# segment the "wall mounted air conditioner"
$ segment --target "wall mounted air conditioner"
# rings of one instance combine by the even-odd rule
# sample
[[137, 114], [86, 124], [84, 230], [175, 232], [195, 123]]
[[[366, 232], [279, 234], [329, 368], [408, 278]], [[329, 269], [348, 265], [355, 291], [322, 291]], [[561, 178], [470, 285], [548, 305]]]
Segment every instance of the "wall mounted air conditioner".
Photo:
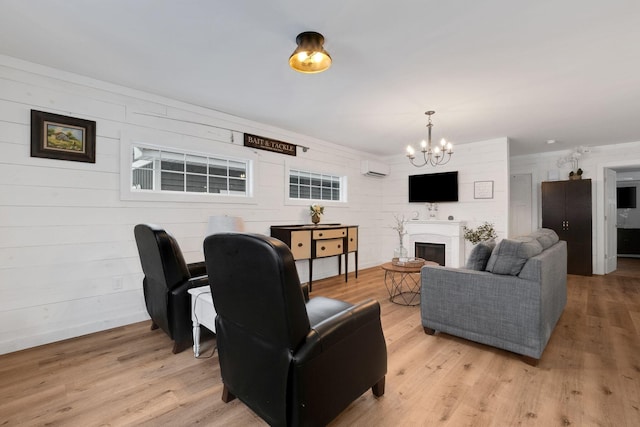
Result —
[[361, 172], [363, 175], [377, 177], [383, 177], [389, 175], [389, 166], [382, 163], [377, 162], [369, 160], [362, 160], [361, 163]]

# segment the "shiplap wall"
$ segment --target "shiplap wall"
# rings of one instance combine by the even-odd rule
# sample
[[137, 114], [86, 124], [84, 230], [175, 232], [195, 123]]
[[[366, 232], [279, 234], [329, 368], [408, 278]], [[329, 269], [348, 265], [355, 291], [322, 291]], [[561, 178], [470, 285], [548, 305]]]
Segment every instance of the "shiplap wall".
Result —
[[[619, 144], [593, 146], [589, 148], [590, 152], [583, 155], [579, 162], [579, 167], [584, 170], [583, 179], [592, 179], [592, 236], [594, 274], [605, 274], [605, 231], [604, 170], [608, 168], [640, 168], [640, 141]], [[558, 167], [558, 160], [573, 151], [570, 149], [534, 155], [515, 156], [510, 159], [511, 173], [531, 173], [534, 190], [533, 210], [532, 218], [538, 227], [541, 223], [541, 182], [551, 180], [566, 180], [571, 169], [571, 164]]]
[[[247, 231], [268, 234], [271, 224], [309, 223], [308, 203], [293, 203], [286, 200], [286, 166], [347, 175], [349, 203], [327, 203], [323, 221], [360, 225], [360, 269], [379, 264], [380, 254], [377, 233], [377, 218], [368, 213], [379, 211], [381, 200], [380, 180], [360, 175], [360, 161], [364, 158], [378, 161], [382, 159], [284, 130], [171, 100], [6, 57], [0, 57], [0, 232], [0, 354], [147, 319], [141, 288], [142, 274], [133, 234], [134, 224], [146, 222], [162, 225], [176, 237], [188, 262], [202, 259], [202, 243], [209, 215], [230, 215], [244, 217]], [[253, 198], [250, 203], [236, 203], [229, 199], [215, 202], [191, 201], [138, 201], [121, 199], [121, 152], [131, 140], [154, 143], [206, 153], [226, 154], [253, 160], [256, 179]], [[96, 164], [91, 164], [30, 157], [30, 109], [35, 109], [97, 121]], [[294, 157], [244, 147], [241, 136], [243, 131], [310, 147], [309, 151]], [[337, 274], [337, 257], [314, 262], [314, 277], [319, 278]], [[307, 261], [298, 262], [299, 275], [305, 282], [308, 274]], [[237, 130], [233, 144], [218, 127]], [[353, 258], [351, 254], [350, 267], [353, 272]]]
[[[394, 223], [394, 214], [403, 216], [407, 219], [413, 218], [417, 214], [422, 221], [430, 218], [425, 203], [408, 203], [408, 175], [458, 171], [459, 201], [455, 203], [438, 203], [437, 220], [447, 220], [450, 215], [457, 221], [466, 221], [468, 227], [474, 228], [486, 221], [493, 223], [500, 238], [507, 237], [509, 220], [508, 216], [509, 196], [509, 162], [508, 137], [483, 141], [456, 145], [454, 155], [446, 165], [435, 167], [427, 166], [418, 168], [412, 165], [405, 156], [400, 155], [386, 159], [391, 171], [390, 175], [384, 182], [382, 219], [386, 226], [386, 255], [391, 256], [394, 248], [399, 245], [397, 232], [390, 228]], [[474, 185], [475, 181], [493, 181], [493, 199], [474, 199]], [[465, 251], [467, 256], [472, 246], [469, 242], [465, 242]], [[408, 240], [405, 236], [405, 245]]]
[[[209, 215], [243, 216], [248, 231], [267, 234], [271, 224], [309, 223], [308, 204], [287, 201], [285, 177], [287, 166], [348, 176], [348, 204], [327, 203], [323, 221], [359, 225], [359, 264], [362, 269], [389, 260], [397, 243], [392, 214], [402, 214], [409, 219], [416, 210], [425, 219], [426, 207], [407, 203], [407, 175], [432, 172], [430, 168], [416, 169], [402, 155], [382, 158], [259, 123], [0, 55], [0, 234], [0, 354], [147, 319], [141, 288], [142, 274], [132, 230], [136, 223], [150, 222], [162, 225], [176, 237], [188, 262], [202, 259], [202, 241]], [[131, 200], [122, 192], [121, 170], [128, 175], [126, 149], [131, 141], [155, 143], [197, 152], [223, 154], [254, 160], [255, 178], [254, 198], [248, 203], [225, 200], [216, 202]], [[459, 170], [460, 203], [440, 206], [439, 219], [452, 215], [475, 226], [486, 220], [494, 222], [502, 238], [508, 228], [508, 140], [504, 138], [458, 146], [452, 162], [436, 171]], [[97, 121], [97, 161], [91, 164], [30, 157], [30, 109], [35, 109]], [[310, 147], [309, 152], [293, 157], [242, 147], [242, 131]], [[385, 179], [360, 175], [360, 160], [368, 159], [390, 164], [391, 172]], [[494, 199], [473, 200], [473, 181], [494, 181]], [[314, 279], [337, 274], [337, 258], [314, 262]], [[308, 274], [307, 261], [298, 262], [299, 275], [304, 282]], [[226, 129], [234, 130], [234, 141]], [[353, 271], [353, 254], [349, 261]]]

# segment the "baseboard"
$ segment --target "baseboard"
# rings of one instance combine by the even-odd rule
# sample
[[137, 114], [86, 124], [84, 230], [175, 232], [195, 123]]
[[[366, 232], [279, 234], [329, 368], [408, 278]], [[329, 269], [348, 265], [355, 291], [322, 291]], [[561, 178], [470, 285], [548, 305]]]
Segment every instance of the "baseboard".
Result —
[[150, 319], [145, 310], [134, 313], [113, 319], [97, 321], [59, 330], [51, 331], [41, 334], [22, 337], [0, 342], [0, 355], [14, 352], [34, 347], [85, 335]]

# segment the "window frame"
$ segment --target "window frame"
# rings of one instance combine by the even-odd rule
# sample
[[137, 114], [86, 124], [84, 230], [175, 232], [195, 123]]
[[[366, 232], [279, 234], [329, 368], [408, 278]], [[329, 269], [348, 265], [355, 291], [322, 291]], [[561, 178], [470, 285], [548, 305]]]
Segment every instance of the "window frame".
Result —
[[[254, 165], [255, 161], [251, 158], [243, 158], [219, 152], [206, 152], [185, 148], [179, 148], [174, 145], [165, 144], [166, 138], [135, 137], [126, 139], [123, 136], [122, 150], [121, 154], [120, 193], [121, 200], [181, 202], [227, 203], [242, 204], [256, 204], [254, 193], [254, 184], [257, 180]], [[223, 160], [227, 162], [239, 162], [246, 165], [246, 175], [245, 182], [246, 190], [245, 194], [229, 194], [202, 192], [174, 191], [157, 189], [153, 190], [137, 190], [133, 189], [132, 155], [134, 147], [142, 147], [171, 153], [182, 154], [185, 162], [185, 169], [184, 173], [185, 185], [187, 179], [186, 160], [189, 156], [207, 158], [207, 179], [218, 176], [209, 175], [210, 160]], [[166, 171], [156, 168], [153, 173], [158, 175]], [[144, 140], [154, 139], [159, 143], [149, 143]], [[231, 177], [227, 169], [227, 180]]]
[[[320, 204], [324, 206], [345, 207], [348, 201], [348, 176], [344, 173], [340, 173], [335, 170], [326, 170], [321, 172], [316, 169], [318, 168], [309, 167], [287, 163], [285, 166], [285, 172], [284, 177], [285, 205], [302, 206], [307, 206], [313, 204]], [[336, 177], [339, 179], [340, 185], [340, 200], [329, 200], [317, 198], [311, 198], [307, 199], [295, 198], [290, 198], [290, 181], [292, 171], [300, 172], [323, 176]]]

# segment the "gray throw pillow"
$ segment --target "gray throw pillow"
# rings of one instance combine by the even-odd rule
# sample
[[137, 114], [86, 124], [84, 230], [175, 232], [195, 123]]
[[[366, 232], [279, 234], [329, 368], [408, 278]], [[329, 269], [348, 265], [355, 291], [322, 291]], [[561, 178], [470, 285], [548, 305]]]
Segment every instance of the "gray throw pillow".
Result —
[[536, 239], [541, 245], [544, 251], [545, 250], [550, 247], [559, 241], [559, 238], [557, 234], [553, 229], [542, 228], [530, 234], [530, 236]]
[[529, 237], [520, 237], [513, 239], [503, 239], [495, 248], [487, 264], [486, 271], [497, 274], [517, 276], [528, 259], [541, 253], [543, 248], [536, 239]]
[[467, 269], [479, 271], [484, 271], [486, 267], [493, 250], [496, 245], [495, 241], [488, 241], [484, 242], [481, 242], [474, 246], [470, 254], [465, 267]]

